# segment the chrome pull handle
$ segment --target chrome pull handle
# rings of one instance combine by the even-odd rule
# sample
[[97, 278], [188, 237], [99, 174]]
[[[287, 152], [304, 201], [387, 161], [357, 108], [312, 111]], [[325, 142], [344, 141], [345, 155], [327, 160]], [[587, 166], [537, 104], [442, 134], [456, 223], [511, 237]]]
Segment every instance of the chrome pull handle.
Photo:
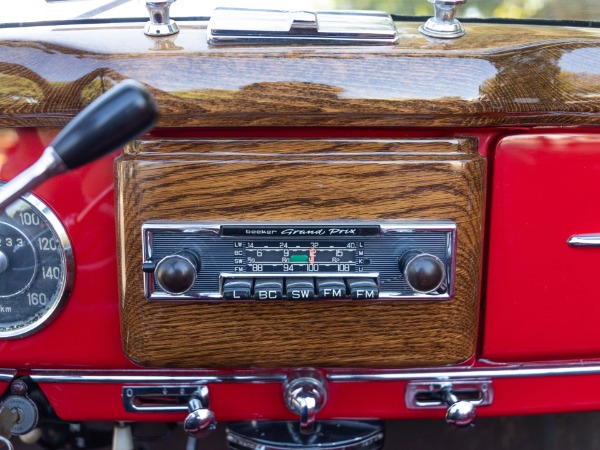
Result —
[[459, 427], [464, 427], [472, 424], [477, 416], [476, 407], [490, 405], [493, 400], [494, 394], [491, 380], [465, 380], [450, 381], [421, 381], [411, 382], [407, 384], [405, 395], [406, 407], [412, 409], [419, 409], [423, 408], [432, 409], [446, 409], [446, 423]]
[[300, 427], [301, 431], [305, 434], [312, 434], [314, 430], [314, 426], [317, 409], [316, 408], [316, 402], [315, 398], [309, 395], [301, 397], [298, 402], [300, 407]]
[[205, 386], [201, 386], [188, 402], [188, 409], [189, 413], [184, 422], [184, 429], [190, 436], [196, 439], [200, 439], [206, 437], [216, 429], [217, 423], [214, 413], [209, 409], [208, 388]]
[[284, 384], [284, 400], [289, 410], [300, 416], [300, 431], [304, 434], [312, 434], [314, 431], [317, 412], [323, 407], [327, 399], [327, 390], [324, 378], [317, 371], [306, 374], [297, 373], [289, 377]]
[[474, 404], [468, 401], [460, 401], [456, 395], [452, 391], [452, 385], [449, 385], [442, 388], [442, 397], [448, 406], [445, 419], [448, 424], [459, 427], [463, 427], [471, 425], [477, 417], [477, 412]]

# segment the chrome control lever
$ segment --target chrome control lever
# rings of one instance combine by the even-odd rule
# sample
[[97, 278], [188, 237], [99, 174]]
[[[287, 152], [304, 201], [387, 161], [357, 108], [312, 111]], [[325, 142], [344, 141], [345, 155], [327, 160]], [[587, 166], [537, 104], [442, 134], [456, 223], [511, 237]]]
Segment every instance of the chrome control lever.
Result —
[[442, 387], [441, 392], [442, 397], [445, 403], [449, 406], [447, 410], [445, 419], [448, 424], [459, 427], [463, 427], [471, 425], [477, 417], [477, 412], [474, 404], [468, 401], [460, 401], [456, 395], [452, 391], [452, 385], [448, 384], [447, 386]]
[[150, 129], [158, 118], [158, 108], [150, 92], [141, 84], [132, 80], [127, 80], [118, 84], [95, 100], [82, 111], [60, 132], [35, 163], [4, 185], [0, 191], [0, 210], [5, 208], [23, 194], [37, 186], [50, 177], [84, 165], [120, 147]]
[[474, 380], [464, 379], [462, 380], [419, 381], [409, 382], [406, 387], [405, 396], [406, 407], [410, 409], [446, 409], [446, 423], [459, 427], [464, 427], [472, 424], [477, 416], [476, 407], [489, 405], [493, 403], [494, 392], [491, 380]]
[[325, 380], [318, 372], [312, 372], [307, 374], [298, 373], [289, 377], [284, 384], [284, 400], [289, 410], [300, 416], [300, 431], [304, 434], [313, 434], [316, 417], [316, 413], [325, 405], [327, 398], [327, 389]]
[[188, 403], [188, 409], [189, 413], [184, 422], [184, 428], [187, 433], [194, 438], [199, 439], [206, 437], [216, 429], [217, 423], [215, 415], [209, 408], [208, 388], [205, 386], [201, 386], [192, 396]]

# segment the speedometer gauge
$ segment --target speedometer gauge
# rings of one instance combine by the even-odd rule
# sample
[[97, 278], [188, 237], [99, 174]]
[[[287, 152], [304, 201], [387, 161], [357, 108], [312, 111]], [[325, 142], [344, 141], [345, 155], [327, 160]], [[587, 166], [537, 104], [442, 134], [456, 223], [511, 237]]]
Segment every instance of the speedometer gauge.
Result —
[[70, 294], [73, 282], [73, 260], [72, 249], [64, 228], [54, 213], [40, 200], [32, 194], [27, 194], [15, 201], [0, 213], [0, 338], [21, 337], [38, 330], [49, 322], [60, 309]]

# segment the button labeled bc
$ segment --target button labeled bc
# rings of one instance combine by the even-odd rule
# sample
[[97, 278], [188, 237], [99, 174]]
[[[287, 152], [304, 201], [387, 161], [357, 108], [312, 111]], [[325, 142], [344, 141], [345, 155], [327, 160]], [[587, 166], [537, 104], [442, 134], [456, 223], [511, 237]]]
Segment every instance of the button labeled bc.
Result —
[[256, 279], [254, 287], [254, 300], [275, 300], [283, 298], [283, 278], [266, 278], [264, 279]]

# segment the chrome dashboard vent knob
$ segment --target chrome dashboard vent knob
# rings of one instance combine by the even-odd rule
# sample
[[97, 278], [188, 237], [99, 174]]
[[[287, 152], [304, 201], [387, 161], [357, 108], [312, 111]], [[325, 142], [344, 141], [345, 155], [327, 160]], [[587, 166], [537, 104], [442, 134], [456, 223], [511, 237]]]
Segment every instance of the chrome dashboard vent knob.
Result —
[[468, 0], [427, 0], [434, 5], [435, 11], [435, 15], [431, 18], [423, 25], [419, 27], [419, 31], [426, 36], [437, 38], [449, 39], [461, 37], [465, 34], [465, 30], [459, 21], [455, 17], [459, 7]]
[[151, 20], [145, 24], [144, 33], [149, 36], [166, 36], [175, 34], [179, 32], [179, 29], [175, 21], [170, 18], [170, 6], [177, 0], [166, 0], [162, 1], [146, 1], [146, 6]]

